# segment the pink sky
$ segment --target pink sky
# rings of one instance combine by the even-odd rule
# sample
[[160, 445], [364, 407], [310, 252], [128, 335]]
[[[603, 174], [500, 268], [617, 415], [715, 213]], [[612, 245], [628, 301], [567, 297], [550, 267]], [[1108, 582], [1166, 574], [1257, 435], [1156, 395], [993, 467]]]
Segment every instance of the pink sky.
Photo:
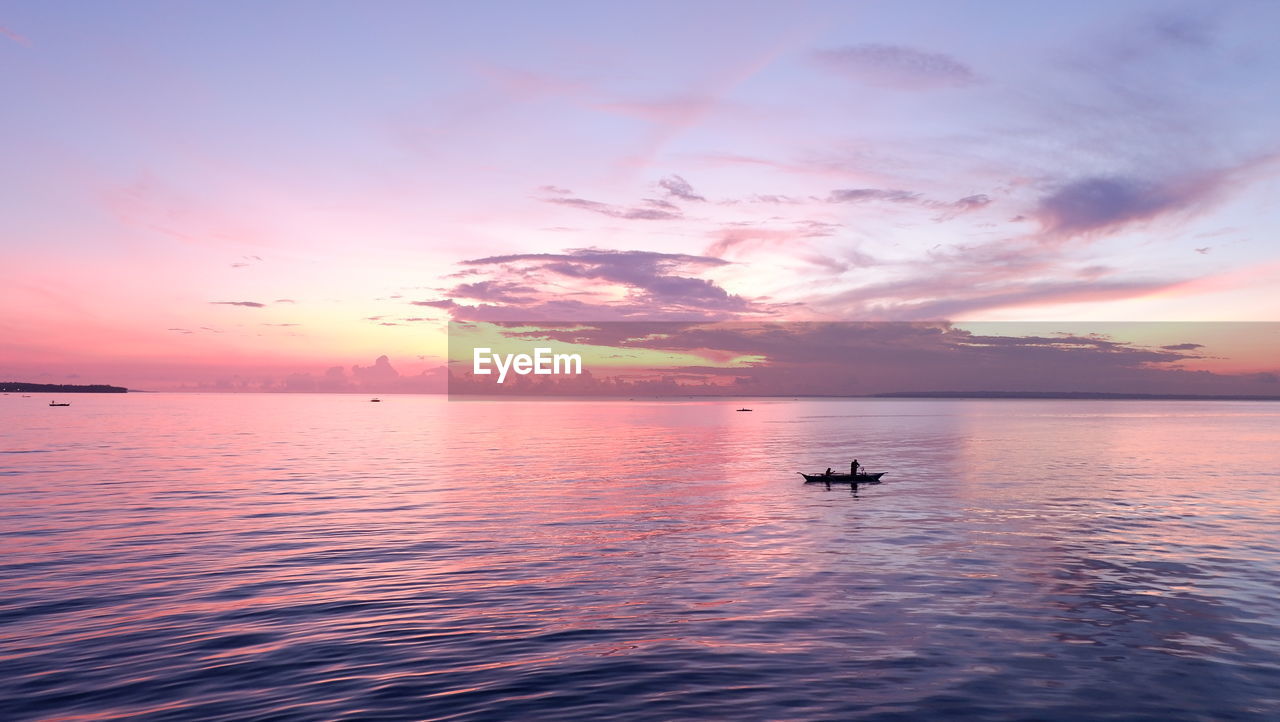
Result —
[[[134, 388], [420, 390], [438, 386], [449, 319], [527, 320], [1270, 321], [1280, 318], [1277, 182], [1280, 134], [1267, 119], [1280, 115], [1280, 51], [1270, 37], [1280, 10], [1270, 5], [1079, 4], [1067, 7], [922, 3], [900, 6], [823, 3], [750, 7], [718, 2], [654, 7], [386, 4], [375, 14], [359, 6], [281, 2], [262, 7], [200, 5], [61, 8], [33, 3], [0, 11], [0, 78], [7, 104], [0, 129], [13, 143], [0, 174], [0, 380], [123, 384]], [[1268, 349], [1239, 343], [1203, 362], [1224, 373], [1276, 370]]]

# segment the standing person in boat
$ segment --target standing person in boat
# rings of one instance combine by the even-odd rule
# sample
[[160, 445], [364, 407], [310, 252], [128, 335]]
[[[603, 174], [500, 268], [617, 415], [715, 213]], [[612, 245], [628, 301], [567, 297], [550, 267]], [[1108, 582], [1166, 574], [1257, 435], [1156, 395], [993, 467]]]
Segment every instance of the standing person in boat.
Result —
[[832, 468], [828, 467], [825, 473], [826, 476], [831, 476], [833, 472]]
[[855, 458], [851, 464], [851, 476], [856, 476], [859, 465], [859, 463]]

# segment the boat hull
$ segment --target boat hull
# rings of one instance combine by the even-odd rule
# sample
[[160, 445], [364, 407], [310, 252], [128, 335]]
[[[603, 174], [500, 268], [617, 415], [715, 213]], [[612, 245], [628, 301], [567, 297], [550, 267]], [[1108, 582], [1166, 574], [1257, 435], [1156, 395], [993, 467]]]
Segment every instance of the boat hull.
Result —
[[878, 482], [883, 475], [888, 472], [880, 472], [867, 474], [860, 473], [856, 475], [844, 474], [801, 474], [807, 482], [819, 482], [830, 483], [834, 482], [843, 483], [863, 483]]

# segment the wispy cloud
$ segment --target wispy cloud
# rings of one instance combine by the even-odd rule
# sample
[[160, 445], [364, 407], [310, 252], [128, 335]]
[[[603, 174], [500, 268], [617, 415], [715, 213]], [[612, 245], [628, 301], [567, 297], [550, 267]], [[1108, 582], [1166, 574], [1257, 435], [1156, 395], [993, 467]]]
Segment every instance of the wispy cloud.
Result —
[[979, 210], [991, 205], [992, 200], [987, 194], [974, 194], [949, 202], [925, 198], [921, 193], [897, 189], [856, 188], [832, 190], [826, 197], [826, 202], [836, 204], [856, 204], [874, 202], [882, 202], [914, 205], [940, 212], [933, 219], [937, 221], [950, 220], [961, 214]]
[[444, 309], [453, 309], [459, 305], [451, 299], [439, 299], [435, 300], [409, 301], [410, 305], [425, 307]]
[[4, 26], [0, 26], [0, 35], [3, 35], [9, 38], [15, 42], [26, 47], [30, 47], [32, 44], [28, 38], [13, 30]]
[[472, 283], [459, 284], [448, 292], [452, 297], [470, 299], [485, 302], [508, 303], [528, 303], [534, 300], [534, 295], [538, 291], [534, 287], [526, 284], [489, 280]]
[[577, 197], [557, 197], [543, 199], [549, 203], [573, 207], [611, 217], [628, 220], [673, 220], [682, 217], [675, 206], [669, 203], [661, 203], [649, 202], [650, 207], [624, 207]]
[[264, 308], [267, 304], [253, 301], [214, 301], [209, 304], [218, 305], [226, 305], [253, 308]]
[[207, 326], [201, 326], [194, 330], [185, 328], [168, 328], [167, 331], [188, 335], [200, 332], [219, 334], [223, 331]]
[[672, 196], [686, 201], [705, 202], [706, 198], [696, 193], [691, 184], [679, 175], [673, 175], [659, 180], [658, 184]]
[[871, 201], [884, 201], [900, 203], [913, 203], [920, 200], [920, 194], [902, 190], [887, 189], [858, 188], [832, 190], [828, 197], [828, 202], [837, 203], [857, 203]]
[[818, 62], [829, 69], [863, 83], [874, 86], [914, 90], [964, 86], [978, 81], [975, 72], [965, 64], [945, 54], [927, 52], [903, 46], [882, 44], [862, 44], [819, 51], [815, 55]]

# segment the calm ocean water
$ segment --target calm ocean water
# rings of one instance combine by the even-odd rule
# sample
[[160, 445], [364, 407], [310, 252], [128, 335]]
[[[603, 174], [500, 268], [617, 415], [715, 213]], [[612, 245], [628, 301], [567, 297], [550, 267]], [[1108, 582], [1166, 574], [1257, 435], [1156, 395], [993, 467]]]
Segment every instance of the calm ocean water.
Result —
[[[748, 414], [731, 401], [455, 401], [393, 395], [380, 404], [345, 395], [77, 395], [66, 409], [14, 394], [0, 399], [0, 719], [374, 719], [529, 720], [824, 719], [1260, 720], [1280, 718], [1280, 404], [1242, 402], [753, 400]], [[846, 466], [855, 455], [886, 482], [857, 489], [802, 484], [795, 471]]]

